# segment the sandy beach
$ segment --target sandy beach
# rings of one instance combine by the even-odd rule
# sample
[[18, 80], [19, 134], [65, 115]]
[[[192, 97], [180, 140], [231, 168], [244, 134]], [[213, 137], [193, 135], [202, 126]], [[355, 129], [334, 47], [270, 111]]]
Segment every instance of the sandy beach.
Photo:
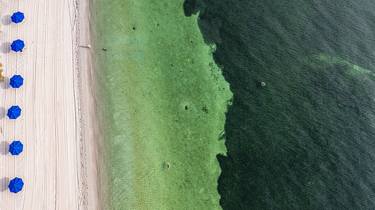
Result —
[[[100, 209], [98, 179], [99, 170], [97, 166], [102, 162], [98, 159], [98, 140], [101, 135], [97, 122], [97, 112], [95, 108], [95, 80], [91, 63], [90, 34], [89, 6], [87, 1], [68, 0], [60, 1], [46, 1], [36, 0], [22, 1], [4, 0], [0, 2], [2, 22], [0, 38], [2, 43], [0, 61], [4, 66], [4, 75], [9, 78], [14, 74], [21, 74], [25, 79], [25, 85], [20, 89], [12, 89], [2, 85], [0, 92], [2, 112], [2, 117], [0, 122], [1, 142], [0, 174], [1, 184], [0, 209], [13, 210], [44, 210], [59, 209], [64, 210], [87, 209]], [[17, 194], [10, 193], [7, 189], [8, 180], [17, 176], [23, 178], [25, 183], [24, 191]], [[14, 157], [7, 153], [9, 143], [15, 139], [19, 139], [25, 144], [25, 149], [21, 156]], [[14, 104], [19, 105], [23, 110], [22, 115], [19, 119], [11, 121], [5, 115], [6, 109]], [[26, 49], [21, 53], [8, 52], [9, 43], [18, 38], [23, 39], [26, 43]], [[9, 24], [9, 15], [18, 10], [24, 12], [26, 17], [25, 22], [19, 25]]]

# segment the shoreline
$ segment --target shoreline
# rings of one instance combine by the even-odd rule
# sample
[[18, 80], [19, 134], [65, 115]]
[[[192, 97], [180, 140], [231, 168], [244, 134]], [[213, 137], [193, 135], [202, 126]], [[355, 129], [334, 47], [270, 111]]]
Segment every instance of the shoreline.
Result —
[[81, 114], [80, 122], [81, 128], [81, 137], [80, 154], [83, 159], [81, 163], [81, 184], [80, 182], [81, 198], [80, 204], [85, 210], [98, 209], [105, 209], [106, 200], [103, 192], [106, 186], [104, 179], [105, 175], [104, 165], [103, 144], [103, 126], [100, 122], [101, 116], [101, 111], [98, 106], [100, 102], [97, 77], [96, 66], [92, 59], [95, 57], [94, 49], [95, 49], [93, 24], [92, 11], [92, 0], [77, 2], [77, 34], [76, 41], [77, 67], [77, 78], [79, 91], [80, 105], [79, 109]]

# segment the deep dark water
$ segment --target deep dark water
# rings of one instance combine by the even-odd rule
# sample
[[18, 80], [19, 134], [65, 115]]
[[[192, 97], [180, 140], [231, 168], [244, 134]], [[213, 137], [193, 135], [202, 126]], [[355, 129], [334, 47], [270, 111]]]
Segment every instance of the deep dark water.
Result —
[[[374, 79], [375, 63], [375, 1], [371, 0], [232, 0], [187, 0], [184, 5], [186, 16], [199, 11], [200, 18], [199, 23], [206, 41], [218, 45], [214, 57], [217, 63], [223, 67], [223, 73], [234, 94], [233, 103], [228, 112], [225, 128], [228, 156], [218, 156], [222, 171], [219, 181], [220, 202], [224, 210], [261, 209], [314, 209], [318, 210], [325, 209], [375, 209], [375, 84]], [[268, 85], [262, 88], [258, 85], [260, 81], [265, 81]]]

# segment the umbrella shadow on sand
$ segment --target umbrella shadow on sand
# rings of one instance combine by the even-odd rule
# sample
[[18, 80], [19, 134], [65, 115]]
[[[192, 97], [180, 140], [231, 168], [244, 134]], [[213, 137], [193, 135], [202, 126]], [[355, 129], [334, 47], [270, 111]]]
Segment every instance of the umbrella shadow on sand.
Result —
[[9, 143], [5, 141], [4, 141], [0, 143], [0, 154], [3, 155], [7, 155], [8, 153]]
[[[5, 117], [6, 113], [6, 111], [4, 107], [0, 107], [0, 119], [3, 119]], [[2, 129], [0, 126], [0, 136], [2, 133]]]
[[9, 181], [10, 179], [7, 177], [3, 177], [5, 178], [0, 179], [0, 191], [3, 192], [7, 190]]
[[4, 42], [6, 43], [2, 43], [0, 47], [1, 52], [4, 53], [8, 53], [12, 50], [10, 49], [11, 43], [9, 42]]
[[6, 15], [2, 17], [1, 20], [2, 24], [5, 25], [10, 25], [12, 21], [11, 20], [11, 16], [10, 15]]
[[[9, 89], [9, 85], [10, 79], [8, 77], [4, 77], [3, 81], [0, 81], [0, 88], [5, 90], [8, 89]], [[0, 116], [1, 118], [1, 114]]]

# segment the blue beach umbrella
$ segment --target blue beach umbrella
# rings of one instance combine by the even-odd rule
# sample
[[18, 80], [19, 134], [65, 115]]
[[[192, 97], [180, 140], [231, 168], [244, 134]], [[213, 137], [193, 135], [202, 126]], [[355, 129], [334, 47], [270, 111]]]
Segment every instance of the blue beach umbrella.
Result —
[[10, 86], [13, 88], [20, 88], [23, 84], [24, 79], [23, 78], [21, 75], [13, 75], [10, 79]]
[[10, 191], [10, 192], [15, 193], [16, 193], [20, 192], [23, 188], [24, 184], [23, 180], [21, 178], [15, 177], [15, 178], [11, 180], [8, 186], [8, 187]]
[[23, 149], [23, 143], [22, 145], [21, 141], [16, 140], [12, 142], [9, 146], [9, 152], [14, 156], [16, 156], [22, 153]]
[[22, 111], [20, 107], [18, 106], [12, 106], [8, 109], [7, 113], [7, 117], [8, 115], [9, 119], [16, 119], [21, 115], [21, 111]]
[[11, 50], [13, 50], [15, 52], [22, 52], [23, 48], [24, 50], [25, 45], [24, 41], [20, 39], [16, 39], [18, 40], [13, 41], [11, 45]]
[[22, 22], [24, 19], [25, 18], [24, 13], [17, 11], [19, 12], [14, 12], [11, 17], [11, 20], [12, 22], [17, 24]]

